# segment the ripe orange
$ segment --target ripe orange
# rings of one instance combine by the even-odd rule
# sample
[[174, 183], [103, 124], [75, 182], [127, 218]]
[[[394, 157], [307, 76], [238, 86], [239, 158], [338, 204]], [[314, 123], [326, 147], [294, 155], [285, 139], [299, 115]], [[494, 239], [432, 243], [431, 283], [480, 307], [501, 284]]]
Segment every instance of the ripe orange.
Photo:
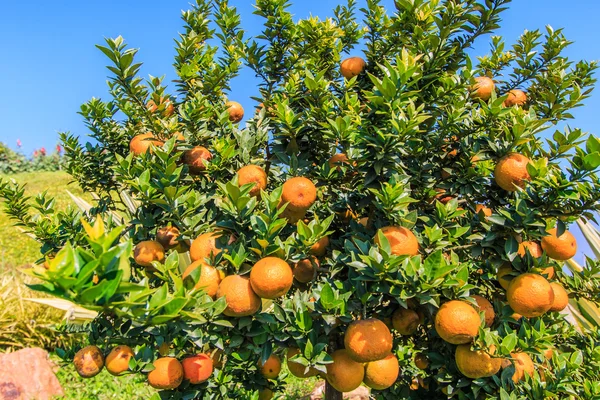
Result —
[[351, 209], [347, 208], [343, 211], [336, 211], [336, 214], [344, 224], [349, 224], [351, 220], [355, 219], [356, 215]]
[[[221, 230], [217, 232], [207, 232], [199, 236], [191, 243], [190, 250], [190, 256], [193, 262], [200, 260], [204, 261], [219, 254], [222, 250], [222, 246], [219, 240], [224, 234]], [[233, 243], [234, 239], [233, 235], [230, 235], [228, 243]]]
[[367, 363], [365, 367], [364, 378], [364, 383], [369, 387], [376, 390], [385, 390], [395, 383], [399, 374], [399, 364], [398, 359], [394, 354], [389, 354], [388, 356], [380, 360]]
[[276, 379], [279, 374], [281, 370], [281, 361], [279, 357], [272, 353], [263, 365], [259, 360], [259, 368], [261, 373], [265, 378], [270, 379]]
[[537, 317], [545, 313], [551, 308], [554, 301], [554, 294], [551, 286], [547, 280], [540, 275], [531, 273], [524, 273], [514, 278], [507, 291], [507, 300], [511, 308], [517, 313], [529, 318], [533, 317]]
[[552, 288], [554, 295], [554, 300], [552, 305], [549, 310], [550, 311], [558, 312], [564, 310], [568, 305], [569, 298], [567, 293], [563, 286], [555, 282], [549, 283]]
[[520, 106], [524, 105], [527, 101], [527, 97], [525, 93], [521, 90], [517, 89], [512, 89], [514, 90], [509, 91], [507, 99], [505, 100], [503, 104], [505, 107]]
[[84, 378], [90, 378], [99, 374], [104, 366], [104, 357], [100, 349], [96, 346], [90, 345], [79, 350], [74, 356], [73, 363], [79, 375]]
[[200, 276], [194, 287], [197, 290], [204, 290], [206, 294], [214, 299], [217, 293], [221, 279], [219, 272], [217, 269], [207, 264], [202, 260], [198, 260], [188, 266], [182, 275], [182, 279], [186, 279], [194, 270], [200, 268]]
[[183, 359], [182, 363], [184, 379], [189, 381], [192, 384], [198, 384], [207, 381], [211, 376], [213, 372], [213, 362], [211, 357], [206, 354], [198, 354], [198, 355], [187, 357]]
[[435, 188], [435, 190], [438, 194], [433, 197], [430, 201], [439, 200], [442, 204], [446, 204], [450, 202], [454, 197], [450, 195], [447, 195], [447, 191], [445, 189], [439, 188]]
[[534, 365], [532, 360], [530, 356], [526, 353], [511, 353], [512, 361], [508, 359], [504, 359], [502, 362], [502, 367], [503, 369], [508, 367], [514, 363], [515, 371], [512, 377], [513, 382], [516, 383], [524, 379], [525, 375], [533, 376], [534, 372]]
[[351, 57], [342, 61], [340, 67], [340, 71], [343, 76], [347, 79], [351, 79], [353, 77], [358, 75], [363, 72], [366, 66], [366, 62], [360, 57]]
[[499, 160], [494, 170], [494, 178], [496, 183], [503, 189], [510, 192], [515, 191], [519, 188], [525, 188], [525, 181], [529, 180], [530, 176], [526, 167], [530, 162], [529, 158], [517, 153], [510, 153]]
[[348, 158], [346, 154], [344, 153], [338, 153], [329, 158], [328, 163], [328, 164], [331, 169], [336, 168], [339, 172], [340, 168], [340, 164], [348, 164]]
[[492, 215], [492, 210], [486, 206], [482, 204], [478, 204], [475, 206], [475, 210], [479, 215], [483, 215], [484, 217], [488, 217]]
[[212, 155], [209, 150], [202, 146], [196, 146], [191, 149], [184, 152], [183, 157], [183, 163], [188, 165], [189, 170], [191, 175], [197, 175], [201, 173], [206, 170], [206, 167], [212, 158]]
[[414, 362], [416, 367], [422, 370], [424, 370], [428, 368], [430, 364], [428, 357], [425, 354], [421, 353], [417, 353], [414, 358]]
[[511, 318], [518, 322], [518, 321], [522, 319], [523, 317], [522, 315], [517, 313], [513, 311], [512, 315], [511, 313]]
[[347, 327], [344, 338], [344, 342], [347, 353], [354, 360], [358, 362], [367, 362], [381, 360], [391, 353], [393, 340], [390, 330], [381, 320], [370, 318], [371, 319], [358, 320], [353, 322]]
[[484, 312], [484, 317], [485, 323], [487, 327], [491, 327], [494, 321], [495, 317], [495, 312], [492, 304], [485, 298], [479, 295], [472, 295], [476, 302], [478, 307], [478, 311]]
[[265, 389], [260, 390], [258, 400], [271, 400], [274, 394], [272, 390], [268, 388], [263, 388]]
[[169, 226], [158, 229], [156, 236], [156, 241], [162, 245], [165, 250], [169, 250], [178, 246], [180, 243], [178, 240], [180, 233], [179, 229], [177, 227]]
[[416, 332], [420, 323], [419, 315], [415, 311], [410, 309], [406, 309], [401, 307], [394, 312], [392, 316], [392, 325], [395, 330], [400, 334], [405, 336], [412, 335]]
[[476, 82], [471, 88], [471, 94], [473, 98], [478, 98], [485, 101], [489, 100], [495, 88], [495, 84], [491, 78], [484, 76], [474, 78]]
[[551, 279], [553, 278], [555, 274], [554, 267], [550, 266], [548, 267], [542, 268], [544, 267], [539, 268], [539, 274], [545, 277], [547, 278], [545, 279]]
[[267, 299], [274, 299], [283, 296], [288, 292], [292, 285], [294, 276], [291, 268], [288, 263], [281, 259], [276, 257], [265, 257], [257, 262], [252, 268], [250, 275], [250, 280], [253, 290], [259, 297]]
[[453, 300], [443, 304], [439, 309], [435, 317], [435, 327], [436, 331], [441, 338], [447, 342], [453, 344], [463, 344], [471, 342], [478, 335], [480, 324], [480, 318], [478, 312], [469, 304], [463, 301]]
[[281, 204], [289, 203], [286, 208], [286, 211], [291, 212], [300, 212], [304, 213], [316, 201], [317, 195], [317, 190], [312, 181], [304, 177], [295, 177], [287, 180], [283, 185]]
[[316, 257], [312, 257], [301, 260], [294, 264], [293, 271], [294, 278], [301, 283], [307, 283], [313, 280], [315, 276], [317, 269], [321, 265]]
[[455, 360], [460, 372], [465, 376], [472, 379], [477, 379], [485, 377], [489, 377], [495, 375], [500, 369], [502, 361], [500, 358], [495, 358], [491, 357], [495, 352], [495, 346], [490, 346], [489, 353], [483, 350], [471, 350], [471, 344], [463, 344], [456, 347]]
[[301, 364], [290, 359], [296, 355], [301, 353], [299, 348], [294, 347], [290, 347], [287, 351], [286, 358], [288, 368], [293, 375], [299, 378], [306, 378], [315, 376], [319, 374], [318, 370], [312, 367], [308, 368]]
[[252, 196], [259, 196], [261, 190], [265, 190], [267, 186], [267, 175], [265, 171], [259, 166], [255, 165], [248, 165], [239, 169], [237, 173], [238, 179], [238, 183], [240, 187], [244, 185], [253, 183], [254, 185], [249, 193]]
[[554, 354], [554, 348], [550, 347], [543, 351], [544, 357], [547, 360], [553, 359], [552, 358]]
[[341, 349], [335, 351], [331, 356], [333, 360], [333, 363], [327, 365], [327, 370], [326, 379], [335, 389], [341, 392], [350, 392], [359, 387], [364, 379], [365, 371], [363, 364], [360, 363], [353, 360], [347, 350]]
[[229, 120], [233, 122], [234, 123], [240, 123], [244, 116], [244, 110], [240, 103], [233, 101], [228, 101], [225, 105], [227, 109], [228, 115], [229, 113]]
[[177, 359], [170, 357], [163, 357], [155, 360], [153, 364], [155, 368], [148, 375], [148, 384], [154, 388], [163, 390], [174, 389], [178, 387], [183, 382], [184, 371], [181, 363]]
[[409, 385], [409, 389], [413, 391], [415, 391], [419, 389], [420, 385], [420, 383], [418, 379], [417, 378], [413, 378], [411, 381], [411, 384]]
[[526, 250], [528, 250], [531, 255], [535, 258], [538, 258], [542, 256], [543, 252], [541, 245], [537, 242], [533, 241], [527, 241], [520, 243], [518, 249], [518, 255], [524, 258], [526, 254]]
[[319, 257], [321, 257], [325, 255], [327, 251], [327, 247], [329, 246], [330, 241], [328, 236], [324, 236], [317, 242], [312, 246], [310, 250], [310, 254]]
[[170, 117], [174, 112], [174, 107], [173, 103], [170, 98], [165, 98], [161, 96], [159, 100], [158, 106], [155, 101], [152, 99], [147, 102], [147, 109], [152, 113], [156, 112], [160, 106], [165, 105], [163, 112], [163, 116]]
[[565, 261], [571, 258], [576, 254], [577, 248], [577, 243], [575, 237], [568, 231], [564, 231], [560, 237], [557, 237], [557, 229], [555, 228], [548, 231], [548, 236], [543, 236], [541, 246], [550, 258], [561, 261]]
[[254, 292], [250, 283], [250, 279], [244, 276], [236, 275], [229, 275], [222, 280], [217, 291], [217, 298], [226, 297], [227, 308], [223, 311], [224, 315], [235, 317], [249, 316], [257, 312], [261, 306], [261, 298]]
[[165, 143], [155, 138], [153, 134], [149, 132], [150, 133], [141, 134], [134, 136], [131, 140], [129, 146], [130, 150], [135, 156], [139, 155], [144, 154], [148, 152], [152, 153], [152, 146], [160, 147]]
[[176, 141], [185, 142], [186, 140], [185, 136], [180, 132], [178, 131], [176, 132], [175, 132], [170, 136], [176, 138]]
[[497, 272], [497, 279], [503, 289], [507, 290], [508, 288], [510, 283], [514, 277], [513, 276], [509, 276], [507, 275], [513, 272], [515, 272], [514, 271], [511, 264], [506, 262], [499, 267], [499, 268]]
[[105, 360], [105, 364], [107, 371], [113, 375], [119, 375], [129, 369], [129, 362], [132, 357], [134, 357], [134, 353], [130, 347], [125, 345], [119, 345], [111, 350]]
[[165, 254], [164, 249], [162, 245], [156, 241], [149, 240], [140, 242], [135, 246], [134, 251], [134, 259], [137, 264], [144, 267], [152, 267], [152, 262], [156, 261], [159, 262], [163, 262], [165, 258]]
[[[417, 239], [413, 233], [407, 228], [399, 226], [388, 226], [381, 228], [381, 231], [387, 239], [390, 245], [392, 255], [408, 255], [413, 256], [419, 254], [419, 244]], [[375, 244], [380, 245], [377, 234], [374, 239]]]

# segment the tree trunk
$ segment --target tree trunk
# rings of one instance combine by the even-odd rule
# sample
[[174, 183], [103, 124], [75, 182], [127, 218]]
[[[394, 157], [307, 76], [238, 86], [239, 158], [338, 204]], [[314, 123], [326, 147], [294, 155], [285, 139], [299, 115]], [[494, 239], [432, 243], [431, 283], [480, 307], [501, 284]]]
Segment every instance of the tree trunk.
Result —
[[[338, 391], [330, 385], [326, 378], [325, 381], [325, 400], [343, 400], [343, 393]], [[332, 354], [338, 348], [335, 336], [329, 336], [329, 349]]]
[[343, 394], [335, 389], [326, 381], [325, 392], [325, 400], [342, 400], [343, 398]]

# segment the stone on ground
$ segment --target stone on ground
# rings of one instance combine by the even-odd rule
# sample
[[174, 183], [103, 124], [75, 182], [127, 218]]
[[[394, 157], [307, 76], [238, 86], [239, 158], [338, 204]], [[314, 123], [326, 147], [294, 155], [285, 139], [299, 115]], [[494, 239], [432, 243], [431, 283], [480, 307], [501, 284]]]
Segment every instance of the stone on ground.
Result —
[[49, 359], [47, 352], [39, 348], [29, 348], [6, 354], [0, 354], [0, 400], [49, 400], [56, 396], [60, 396], [64, 395], [63, 390], [53, 371], [54, 366]]

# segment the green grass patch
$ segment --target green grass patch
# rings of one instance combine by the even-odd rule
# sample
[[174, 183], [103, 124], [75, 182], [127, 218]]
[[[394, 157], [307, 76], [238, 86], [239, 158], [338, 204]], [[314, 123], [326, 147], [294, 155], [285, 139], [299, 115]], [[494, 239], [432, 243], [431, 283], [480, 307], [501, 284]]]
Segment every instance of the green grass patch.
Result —
[[[27, 195], [33, 198], [38, 194], [46, 191], [49, 198], [54, 198], [56, 203], [56, 209], [64, 209], [69, 205], [74, 205], [67, 193], [67, 190], [76, 195], [89, 199], [91, 196], [84, 196], [83, 192], [79, 186], [75, 184], [68, 184], [73, 180], [67, 173], [60, 171], [58, 172], [33, 172], [5, 175], [0, 175], [0, 179], [13, 179], [21, 184], [26, 184], [25, 190]], [[40, 257], [39, 249], [39, 245], [35, 240], [20, 232], [18, 228], [14, 226], [15, 222], [10, 219], [1, 209], [0, 211], [0, 269], [7, 265], [12, 266], [21, 266], [33, 263]]]
[[145, 376], [137, 374], [133, 374], [120, 376], [113, 376], [104, 369], [101, 373], [92, 378], [84, 379], [79, 376], [72, 365], [68, 365], [58, 369], [57, 376], [62, 385], [65, 392], [63, 399], [68, 400], [93, 399], [103, 400], [114, 399], [148, 399], [157, 391], [147, 385]]

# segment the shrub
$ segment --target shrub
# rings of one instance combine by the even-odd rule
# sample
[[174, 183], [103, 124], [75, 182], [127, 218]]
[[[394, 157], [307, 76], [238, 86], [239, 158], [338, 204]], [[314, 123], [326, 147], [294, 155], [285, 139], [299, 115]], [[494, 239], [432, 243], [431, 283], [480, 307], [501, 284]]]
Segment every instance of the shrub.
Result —
[[[135, 354], [128, 365], [134, 373], [148, 373], [151, 386], [164, 389], [161, 398], [262, 398], [282, 389], [285, 374], [269, 380], [259, 370], [270, 357], [288, 349], [295, 376], [326, 375], [330, 398], [338, 387], [348, 391], [365, 381], [379, 398], [486, 398], [599, 397], [597, 331], [582, 335], [553, 308], [551, 279], [563, 285], [572, 297], [597, 297], [598, 274], [567, 277], [545, 251], [537, 258], [521, 242], [539, 242], [551, 233], [561, 238], [570, 223], [583, 216], [591, 220], [600, 203], [600, 140], [577, 129], [555, 130], [592, 93], [596, 63], [570, 61], [562, 54], [569, 43], [560, 30], [527, 31], [509, 48], [501, 37], [493, 36], [491, 53], [474, 63], [465, 51], [481, 36], [495, 31], [508, 1], [395, 1], [395, 13], [388, 16], [377, 0], [368, 1], [358, 18], [354, 0], [336, 8], [334, 19], [311, 18], [294, 22], [286, 0], [257, 0], [256, 14], [265, 19], [262, 35], [249, 39], [241, 29], [239, 14], [225, 1], [200, 1], [182, 16], [186, 26], [176, 45], [177, 94], [169, 93], [161, 78], [139, 79], [140, 65], [122, 38], [109, 39], [99, 48], [109, 59], [111, 101], [92, 99], [80, 109], [96, 143], [82, 145], [72, 134], [61, 135], [66, 152], [66, 169], [86, 190], [96, 192], [97, 201], [80, 222], [78, 212], [55, 214], [42, 194], [33, 206], [24, 199], [19, 185], [0, 183], [9, 213], [41, 241], [48, 268], [36, 267], [31, 273], [44, 282], [31, 287], [100, 312], [89, 328], [89, 342], [107, 354], [116, 344], [130, 346]], [[228, 85], [244, 64], [259, 76], [258, 107], [244, 127], [239, 127], [240, 108]], [[209, 380], [196, 384], [181, 379], [181, 359], [202, 354], [212, 357], [215, 371]], [[496, 275], [501, 267], [503, 282], [517, 305], [530, 285], [546, 299], [524, 318], [512, 311]], [[239, 170], [249, 165], [260, 166], [267, 178], [266, 190], [252, 192], [254, 181], [241, 186]], [[317, 256], [312, 281], [294, 283], [292, 265]], [[416, 312], [419, 324], [404, 334], [395, 331], [400, 308]], [[365, 44], [364, 62], [339, 63], [359, 44]], [[536, 279], [519, 279], [518, 293], [511, 293], [510, 281], [523, 273]], [[496, 318], [490, 323], [488, 305], [472, 295], [489, 300]], [[60, 354], [70, 360], [78, 348], [69, 348]], [[468, 368], [463, 361], [472, 357], [478, 364]], [[177, 238], [164, 238], [164, 232], [177, 232]], [[544, 357], [548, 349], [555, 349], [552, 359]], [[530, 358], [534, 368], [520, 366]], [[541, 140], [550, 128], [553, 137]]]
[[21, 172], [44, 171], [57, 171], [62, 169], [64, 160], [63, 156], [62, 147], [58, 145], [53, 153], [48, 154], [44, 147], [34, 151], [32, 157], [28, 158], [21, 153], [12, 150], [0, 142], [0, 174], [12, 174]]
[[13, 151], [7, 146], [0, 142], [0, 173], [5, 174], [21, 172], [26, 166], [27, 161], [25, 157], [21, 154]]

